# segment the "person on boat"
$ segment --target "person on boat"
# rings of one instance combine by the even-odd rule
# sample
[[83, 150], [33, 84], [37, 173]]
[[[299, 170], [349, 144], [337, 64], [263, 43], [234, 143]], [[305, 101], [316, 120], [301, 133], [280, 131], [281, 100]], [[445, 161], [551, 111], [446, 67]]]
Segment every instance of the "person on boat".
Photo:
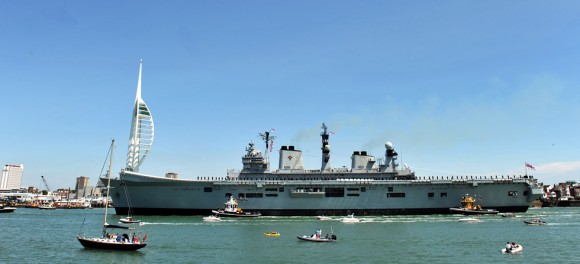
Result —
[[512, 245], [509, 241], [507, 242], [506, 243], [506, 252], [511, 252], [512, 246]]
[[511, 245], [511, 249], [514, 250], [515, 250], [515, 249], [518, 245], [514, 242], [512, 242]]
[[271, 233], [272, 234], [276, 234], [276, 231], [273, 230]]

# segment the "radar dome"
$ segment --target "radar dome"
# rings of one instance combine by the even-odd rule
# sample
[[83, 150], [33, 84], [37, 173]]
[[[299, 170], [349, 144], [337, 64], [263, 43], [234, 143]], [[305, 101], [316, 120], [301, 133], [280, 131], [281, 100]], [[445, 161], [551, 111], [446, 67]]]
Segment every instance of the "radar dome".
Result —
[[385, 144], [385, 148], [388, 149], [394, 149], [393, 144], [390, 142], [386, 142]]

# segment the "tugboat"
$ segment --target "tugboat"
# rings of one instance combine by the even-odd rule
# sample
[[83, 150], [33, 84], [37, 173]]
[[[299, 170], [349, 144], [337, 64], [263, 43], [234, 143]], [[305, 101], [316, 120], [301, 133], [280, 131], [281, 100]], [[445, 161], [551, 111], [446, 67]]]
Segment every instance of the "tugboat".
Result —
[[225, 203], [225, 208], [216, 210], [212, 210], [212, 213], [217, 216], [228, 217], [258, 217], [262, 215], [258, 212], [245, 212], [240, 208], [238, 206], [238, 202], [233, 196], [229, 196], [228, 200]]
[[476, 205], [475, 202], [475, 198], [474, 198], [468, 194], [467, 194], [462, 198], [461, 203], [461, 207], [458, 208], [454, 207], [449, 210], [453, 213], [468, 215], [490, 214], [498, 214], [499, 212], [498, 210], [492, 209], [482, 209], [481, 205]]

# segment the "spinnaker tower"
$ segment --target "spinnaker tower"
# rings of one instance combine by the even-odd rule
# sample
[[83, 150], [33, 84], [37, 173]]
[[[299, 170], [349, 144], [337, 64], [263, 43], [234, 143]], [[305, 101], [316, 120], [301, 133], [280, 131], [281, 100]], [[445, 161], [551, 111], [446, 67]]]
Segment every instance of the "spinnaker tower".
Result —
[[136, 96], [135, 101], [130, 134], [126, 167], [126, 170], [138, 172], [140, 166], [143, 162], [149, 151], [151, 149], [154, 137], [154, 122], [150, 111], [145, 102], [141, 97], [142, 60], [140, 61], [139, 73]]

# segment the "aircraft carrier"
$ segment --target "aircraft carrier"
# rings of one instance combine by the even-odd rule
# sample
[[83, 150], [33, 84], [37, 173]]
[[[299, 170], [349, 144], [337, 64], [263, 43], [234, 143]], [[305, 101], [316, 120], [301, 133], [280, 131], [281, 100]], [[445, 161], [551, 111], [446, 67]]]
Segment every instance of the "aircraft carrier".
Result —
[[[449, 177], [417, 177], [409, 167], [400, 167], [397, 162], [398, 154], [390, 142], [385, 143], [385, 157], [378, 160], [364, 151], [354, 151], [351, 157], [353, 165], [349, 168], [330, 168], [331, 159], [328, 128], [323, 123], [321, 169], [309, 170], [304, 169], [302, 151], [292, 146], [282, 146], [279, 150], [279, 165], [276, 171], [270, 171], [269, 159], [250, 142], [242, 159], [243, 168], [239, 171], [228, 171], [225, 176], [192, 180], [179, 178], [171, 172], [164, 177], [153, 176], [134, 172], [127, 169], [121, 171], [119, 177], [111, 180], [111, 196], [117, 214], [125, 215], [130, 207], [135, 215], [209, 215], [212, 209], [222, 208], [228, 196], [234, 196], [239, 202], [239, 207], [246, 211], [258, 212], [266, 216], [331, 215], [346, 215], [352, 213], [356, 215], [429, 214], [449, 214], [449, 207], [457, 207], [465, 194], [475, 195], [484, 208], [493, 208], [503, 212], [526, 212], [531, 201], [538, 199], [542, 193], [535, 178], [526, 176], [475, 177], [471, 176]], [[267, 145], [270, 141], [269, 132], [265, 132], [265, 141]]]

